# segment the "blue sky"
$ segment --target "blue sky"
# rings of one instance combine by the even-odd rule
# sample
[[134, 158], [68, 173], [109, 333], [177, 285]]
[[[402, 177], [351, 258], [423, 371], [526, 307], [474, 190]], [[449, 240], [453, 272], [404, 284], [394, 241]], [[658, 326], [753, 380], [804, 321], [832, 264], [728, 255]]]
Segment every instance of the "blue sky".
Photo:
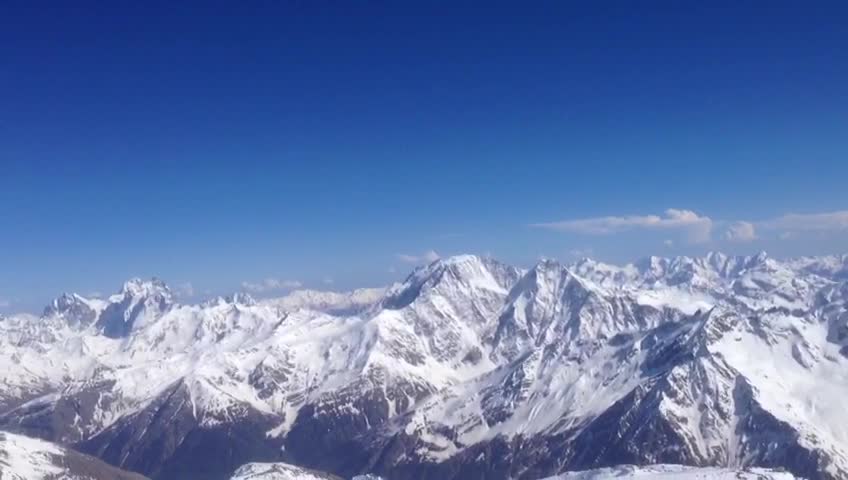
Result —
[[209, 6], [208, 2], [72, 3], [10, 2], [0, 21], [0, 311], [34, 310], [61, 291], [112, 293], [126, 277], [156, 275], [197, 295], [249, 288], [268, 295], [297, 284], [338, 289], [392, 282], [429, 257], [465, 252], [486, 254], [524, 265], [543, 255], [565, 259], [582, 254], [619, 262], [651, 254], [695, 254], [714, 249], [740, 254], [765, 249], [777, 256], [844, 252], [848, 233], [848, 5], [844, 2], [700, 2], [647, 2], [566, 3], [408, 2], [242, 2]]

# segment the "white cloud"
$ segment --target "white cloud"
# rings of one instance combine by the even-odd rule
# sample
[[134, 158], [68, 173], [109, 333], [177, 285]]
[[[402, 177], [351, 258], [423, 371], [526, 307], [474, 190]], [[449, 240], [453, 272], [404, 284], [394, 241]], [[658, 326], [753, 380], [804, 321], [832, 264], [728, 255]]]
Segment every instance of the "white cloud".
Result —
[[774, 219], [759, 223], [764, 228], [795, 232], [800, 231], [835, 231], [848, 230], [848, 210], [831, 212], [807, 214], [800, 214], [790, 213]]
[[246, 281], [242, 282], [242, 288], [246, 291], [253, 293], [263, 293], [282, 290], [299, 288], [303, 285], [301, 282], [294, 280], [282, 280], [274, 278], [267, 278], [259, 282], [248, 282]]
[[724, 238], [729, 241], [736, 242], [749, 242], [757, 239], [756, 229], [753, 223], [742, 221], [737, 221], [730, 224], [724, 234]]
[[187, 282], [176, 285], [174, 289], [175, 292], [178, 297], [190, 297], [194, 296], [195, 292], [193, 285], [189, 282]]
[[10, 305], [11, 307], [11, 302], [9, 300], [2, 298], [0, 298], [0, 308], [8, 308]]
[[[760, 234], [764, 231], [772, 231], [779, 239], [786, 240], [799, 238], [804, 232], [812, 232], [822, 234], [833, 232], [848, 232], [848, 210], [806, 214], [790, 213], [774, 218], [754, 222], [750, 221], [732, 220], [713, 221], [710, 217], [702, 215], [690, 210], [676, 209], [668, 209], [661, 215], [634, 215], [598, 217], [532, 224], [532, 227], [543, 228], [556, 231], [587, 235], [608, 235], [637, 230], [678, 231], [683, 232], [690, 243], [705, 243], [710, 241], [713, 229], [718, 226], [725, 227], [720, 239], [730, 242], [752, 242], [760, 239]], [[675, 240], [668, 239], [663, 242], [668, 248], [676, 244]]]
[[441, 256], [432, 249], [420, 255], [402, 254], [396, 254], [396, 258], [403, 262], [412, 264], [431, 263], [439, 259]]
[[325, 277], [322, 279], [322, 283], [323, 283], [326, 285], [333, 285], [334, 283], [334, 279], [330, 277]]
[[568, 254], [572, 257], [580, 259], [581, 258], [591, 257], [593, 254], [593, 250], [590, 248], [577, 248], [569, 251]]
[[657, 215], [610, 216], [533, 224], [530, 226], [565, 232], [592, 235], [605, 235], [638, 229], [679, 229], [685, 231], [693, 243], [701, 243], [709, 241], [713, 223], [709, 217], [699, 215], [692, 210], [672, 209], [667, 209], [663, 216]]

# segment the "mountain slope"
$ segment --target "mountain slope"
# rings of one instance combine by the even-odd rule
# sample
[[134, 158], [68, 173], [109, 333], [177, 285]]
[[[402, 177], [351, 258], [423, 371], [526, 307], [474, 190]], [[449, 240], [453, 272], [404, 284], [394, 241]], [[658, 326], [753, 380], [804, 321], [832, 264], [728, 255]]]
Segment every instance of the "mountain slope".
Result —
[[116, 294], [102, 301], [69, 294], [58, 298], [39, 316], [16, 316], [0, 320], [0, 427], [74, 446], [114, 464], [158, 479], [193, 478], [227, 479], [243, 463], [283, 461], [346, 477], [369, 471], [395, 479], [536, 479], [566, 471], [634, 464], [668, 463], [733, 468], [754, 466], [783, 468], [811, 479], [848, 478], [848, 437], [840, 401], [848, 395], [848, 287], [843, 276], [848, 256], [778, 261], [763, 254], [738, 258], [715, 253], [702, 257], [649, 258], [632, 265], [615, 266], [584, 259], [569, 266], [546, 259], [526, 271], [471, 254], [446, 258], [415, 270], [403, 281], [383, 291], [369, 290], [347, 294], [297, 293], [283, 298], [257, 301], [244, 294], [181, 306], [163, 282], [131, 280]]
[[342, 480], [338, 477], [282, 463], [251, 463], [240, 467], [233, 475], [230, 480]]
[[708, 468], [695, 468], [672, 465], [659, 465], [647, 467], [624, 466], [620, 467], [579, 472], [573, 472], [550, 478], [545, 480], [624, 480], [637, 478], [646, 480], [655, 479], [698, 480], [790, 480], [797, 478], [790, 473], [761, 469], [739, 470]]
[[0, 480], [50, 480], [54, 479], [73, 480], [145, 480], [143, 476], [117, 469], [95, 458], [39, 440], [0, 431]]

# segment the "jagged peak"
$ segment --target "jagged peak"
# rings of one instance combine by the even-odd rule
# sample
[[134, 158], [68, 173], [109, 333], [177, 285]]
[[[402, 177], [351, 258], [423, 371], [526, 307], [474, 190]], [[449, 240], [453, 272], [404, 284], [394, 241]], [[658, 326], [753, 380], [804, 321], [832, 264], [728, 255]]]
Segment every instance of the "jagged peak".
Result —
[[572, 278], [582, 283], [586, 281], [574, 272], [572, 268], [555, 259], [543, 258], [538, 261], [525, 275], [525, 277], [531, 277], [535, 279], [534, 281], [539, 281], [543, 278], [557, 277], [563, 279]]
[[446, 272], [450, 272], [457, 279], [463, 279], [480, 275], [480, 274], [491, 273], [492, 269], [505, 269], [512, 268], [493, 259], [471, 254], [465, 254], [437, 259], [428, 265], [416, 268], [405, 281], [404, 284], [418, 284], [429, 283], [434, 284], [439, 282], [443, 279]]
[[751, 257], [754, 262], [760, 263], [764, 262], [770, 258], [768, 254], [765, 250], [762, 250], [758, 252], [758, 253]]
[[79, 295], [75, 293], [69, 293], [65, 292], [60, 295], [52, 300], [46, 308], [54, 310], [62, 310], [68, 307], [73, 305], [82, 303], [86, 303], [86, 299]]
[[483, 262], [487, 260], [487, 259], [481, 256], [473, 254], [458, 254], [460, 255], [448, 256], [450, 257], [439, 258], [430, 264], [439, 264], [443, 266], [455, 265], [459, 264], [474, 263]]
[[153, 294], [164, 294], [171, 295], [171, 291], [164, 281], [156, 277], [154, 277], [149, 280], [143, 280], [137, 276], [126, 281], [123, 285], [120, 293], [126, 295], [128, 294], [134, 296], [147, 296]]
[[[70, 315], [76, 317], [84, 317], [89, 318], [95, 316], [95, 305], [92, 305], [92, 301], [75, 293], [64, 293], [51, 301], [44, 309], [41, 317], [62, 316]], [[78, 320], [81, 318], [75, 318]]]
[[635, 262], [634, 265], [637, 269], [637, 270], [643, 274], [662, 275], [672, 261], [666, 258], [665, 257], [651, 256], [645, 257]]
[[256, 300], [252, 296], [247, 293], [242, 292], [238, 292], [227, 296], [224, 300], [228, 303], [233, 304], [237, 304], [247, 306], [252, 306], [257, 304]]
[[520, 277], [522, 272], [514, 267], [509, 266], [491, 258], [468, 254], [449, 257], [439, 259], [425, 266], [416, 268], [403, 282], [395, 285], [387, 293], [382, 303], [386, 308], [395, 309], [402, 308], [412, 303], [425, 291], [437, 290], [444, 291], [454, 291], [465, 287], [479, 288], [501, 292], [505, 295], [512, 286]]
[[220, 306], [233, 306], [237, 305], [246, 306], [253, 306], [257, 304], [257, 301], [249, 294], [242, 292], [237, 292], [223, 296], [217, 296], [209, 299], [200, 304], [201, 307], [208, 308]]
[[534, 296], [540, 292], [545, 291], [551, 293], [563, 288], [574, 288], [587, 294], [595, 294], [602, 295], [606, 290], [591, 280], [580, 275], [567, 266], [554, 259], [541, 259], [535, 266], [525, 273], [512, 289], [509, 296], [511, 302], [522, 296]]
[[[558, 260], [554, 258], [545, 257], [541, 257], [537, 262], [534, 268], [538, 270], [541, 269], [560, 269], [564, 268], [563, 264]], [[591, 261], [591, 259], [586, 258], [585, 260]]]

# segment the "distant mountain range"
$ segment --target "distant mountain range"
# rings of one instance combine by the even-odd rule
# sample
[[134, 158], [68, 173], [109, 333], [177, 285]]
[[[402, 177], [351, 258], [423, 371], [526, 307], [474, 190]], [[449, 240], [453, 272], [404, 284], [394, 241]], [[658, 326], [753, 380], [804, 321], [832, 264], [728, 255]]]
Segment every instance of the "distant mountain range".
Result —
[[[194, 305], [181, 305], [162, 281], [129, 280], [119, 292], [103, 300], [65, 293], [36, 315], [0, 316], [0, 431], [0, 472], [1, 479], [23, 467], [8, 458], [49, 459], [37, 468], [86, 468], [90, 478], [142, 478], [131, 471], [155, 480], [341, 478], [372, 474], [391, 480], [543, 479], [619, 478], [618, 473], [677, 479], [701, 473], [704, 477], [848, 479], [848, 350], [848, 256], [814, 257], [780, 261], [763, 254], [741, 257], [712, 253], [702, 257], [648, 258], [635, 264], [616, 266], [585, 259], [567, 265], [547, 259], [527, 270], [469, 254], [446, 258], [415, 270], [402, 282], [384, 289], [366, 289], [348, 293], [298, 291], [277, 299], [256, 300], [243, 293]], [[592, 477], [567, 472], [593, 470]], [[702, 467], [693, 470], [663, 464]]]

